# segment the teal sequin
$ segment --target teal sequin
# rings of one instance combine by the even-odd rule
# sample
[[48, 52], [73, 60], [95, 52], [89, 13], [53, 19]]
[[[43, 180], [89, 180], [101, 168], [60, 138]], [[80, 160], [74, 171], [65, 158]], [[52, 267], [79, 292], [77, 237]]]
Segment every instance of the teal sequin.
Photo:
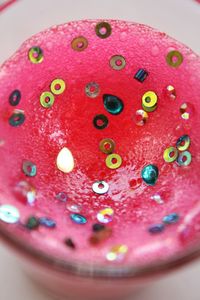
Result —
[[141, 174], [143, 181], [147, 184], [152, 186], [155, 185], [158, 178], [159, 172], [157, 166], [156, 166], [152, 164], [145, 166], [142, 171]]
[[119, 98], [115, 96], [107, 94], [106, 94], [104, 95], [103, 96], [103, 100], [105, 109], [110, 113], [114, 115], [117, 115], [121, 113], [124, 107], [123, 101]]
[[87, 219], [83, 216], [79, 214], [71, 214], [71, 216], [70, 216], [72, 221], [78, 224], [83, 224], [87, 223]]

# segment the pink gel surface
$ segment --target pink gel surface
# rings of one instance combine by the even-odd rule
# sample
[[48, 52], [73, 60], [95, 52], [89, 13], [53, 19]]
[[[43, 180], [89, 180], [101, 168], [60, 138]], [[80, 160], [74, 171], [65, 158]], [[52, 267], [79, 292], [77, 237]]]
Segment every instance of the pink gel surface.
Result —
[[[200, 232], [200, 188], [199, 184], [200, 166], [199, 143], [200, 139], [199, 108], [200, 86], [200, 59], [192, 50], [164, 34], [145, 25], [109, 20], [113, 33], [106, 39], [99, 38], [94, 31], [98, 21], [87, 21], [73, 22], [51, 28], [30, 38], [0, 69], [0, 138], [2, 142], [0, 148], [0, 204], [12, 204], [20, 210], [20, 224], [6, 224], [0, 221], [0, 226], [5, 227], [10, 234], [16, 235], [25, 242], [47, 254], [67, 260], [95, 264], [107, 264], [106, 255], [113, 246], [120, 244], [127, 245], [128, 251], [121, 263], [129, 265], [137, 265], [165, 259], [184, 250], [193, 241], [199, 240]], [[163, 158], [163, 152], [168, 147], [175, 146], [178, 138], [187, 133], [192, 141], [189, 150], [192, 155], [192, 163], [186, 167], [180, 167], [176, 162], [166, 163]], [[114, 211], [113, 220], [105, 226], [112, 228], [112, 236], [95, 247], [88, 242], [92, 232], [92, 225], [97, 222], [97, 212], [106, 207], [111, 207]], [[150, 112], [146, 124], [140, 127], [135, 124], [135, 114], [138, 109], [142, 109], [142, 95], [148, 91], [154, 91], [158, 97], [158, 107], [154, 112]], [[105, 138], [112, 138], [116, 144], [115, 152], [122, 157], [123, 162], [120, 168], [111, 171], [105, 164], [106, 155], [99, 150], [99, 142]], [[56, 96], [54, 105], [47, 110], [40, 105], [40, 96], [43, 91], [50, 91], [50, 84], [56, 78], [62, 78], [66, 83], [67, 87], [63, 94]], [[56, 168], [56, 158], [62, 147], [67, 147], [72, 152], [75, 162], [75, 167], [71, 173], [65, 174]], [[109, 114], [105, 109], [103, 103], [103, 94], [114, 94], [124, 101], [124, 111], [117, 116]], [[57, 224], [56, 228], [51, 229], [40, 226], [37, 230], [27, 230], [24, 226], [28, 217], [33, 216], [53, 218]], [[155, 186], [149, 186], [141, 180], [141, 169], [148, 164], [155, 164], [159, 170], [159, 177]], [[35, 187], [37, 194], [35, 202], [30, 206], [15, 188], [22, 181], [26, 181]], [[177, 223], [166, 226], [164, 231], [158, 234], [150, 234], [148, 230], [149, 226], [161, 223], [164, 216], [176, 212], [180, 217]], [[80, 213], [87, 218], [87, 224], [81, 225], [74, 223], [70, 218], [71, 212], [65, 207], [73, 202], [82, 207]], [[172, 50], [177, 50], [183, 54], [183, 63], [176, 69], [166, 63], [166, 56]], [[39, 46], [44, 52], [44, 61], [38, 64], [31, 63], [28, 58], [28, 50], [34, 46]], [[15, 109], [23, 110], [26, 118], [25, 123], [18, 127], [10, 126], [8, 120]], [[37, 165], [37, 176], [30, 178], [22, 172], [22, 160], [30, 160]], [[100, 87], [100, 95], [93, 100], [85, 95], [85, 86], [90, 82], [97, 82]], [[109, 62], [112, 55], [122, 55], [126, 61], [126, 67], [119, 71], [112, 69]], [[93, 192], [92, 185], [96, 180], [105, 180], [109, 185], [109, 192], [103, 195], [98, 195]], [[78, 36], [84, 36], [88, 41], [88, 47], [83, 51], [79, 52], [72, 49], [71, 41]], [[98, 130], [93, 125], [93, 118], [98, 114], [105, 114], [110, 121], [106, 129]], [[20, 89], [22, 96], [19, 106], [14, 107], [9, 104], [9, 96], [14, 89]], [[134, 75], [142, 67], [150, 73], [142, 84], [134, 79]], [[189, 103], [190, 117], [187, 121], [181, 117], [180, 106], [185, 102]], [[170, 99], [165, 92], [168, 85], [174, 86], [177, 96], [175, 100]], [[63, 243], [66, 238], [71, 238], [76, 246], [73, 251]], [[55, 198], [59, 192], [65, 192], [68, 198], [66, 203]], [[164, 203], [160, 204], [151, 198], [158, 194]]]

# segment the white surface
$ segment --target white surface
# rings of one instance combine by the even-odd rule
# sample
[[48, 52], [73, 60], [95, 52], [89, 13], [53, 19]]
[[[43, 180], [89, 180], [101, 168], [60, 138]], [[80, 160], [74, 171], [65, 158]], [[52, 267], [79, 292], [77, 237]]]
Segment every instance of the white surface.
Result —
[[[167, 33], [188, 45], [200, 54], [200, 5], [193, 0], [55, 0], [21, 0], [16, 4], [7, 9], [4, 13], [0, 15], [0, 35], [1, 39], [0, 56], [0, 63], [10, 56], [20, 45], [23, 41], [31, 35], [39, 31], [52, 25], [66, 22], [70, 20], [90, 18], [118, 18], [126, 20], [131, 20], [142, 23], [146, 23]], [[164, 279], [146, 290], [134, 296], [131, 300], [189, 300], [200, 300], [200, 287], [199, 283], [200, 273], [200, 262], [195, 262], [194, 264]], [[48, 300], [25, 276], [17, 263], [15, 257], [2, 247], [0, 247], [0, 300]]]

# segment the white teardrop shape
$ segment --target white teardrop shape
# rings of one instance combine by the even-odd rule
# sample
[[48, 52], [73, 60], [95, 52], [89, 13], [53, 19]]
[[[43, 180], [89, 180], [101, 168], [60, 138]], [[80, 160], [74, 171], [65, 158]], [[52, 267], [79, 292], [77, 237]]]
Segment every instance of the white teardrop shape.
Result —
[[68, 148], [64, 147], [58, 154], [56, 162], [57, 166], [59, 170], [65, 173], [68, 173], [72, 171], [74, 167], [74, 160], [73, 156], [71, 152]]

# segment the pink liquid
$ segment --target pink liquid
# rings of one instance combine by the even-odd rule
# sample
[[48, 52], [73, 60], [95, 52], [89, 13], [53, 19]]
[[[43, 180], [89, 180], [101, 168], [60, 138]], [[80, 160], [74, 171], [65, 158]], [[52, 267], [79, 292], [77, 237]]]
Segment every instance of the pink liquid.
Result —
[[[48, 256], [52, 256], [68, 261], [94, 265], [136, 266], [168, 259], [172, 256], [180, 253], [194, 242], [198, 241], [200, 234], [200, 205], [199, 200], [200, 188], [199, 184], [200, 168], [199, 144], [200, 136], [199, 112], [200, 78], [200, 59], [190, 49], [162, 33], [145, 26], [121, 21], [109, 21], [113, 32], [105, 39], [98, 37], [95, 31], [96, 21], [81, 21], [54, 27], [33, 37], [25, 43], [15, 55], [0, 68], [0, 138], [1, 142], [0, 149], [1, 162], [0, 167], [0, 206], [11, 204], [20, 211], [20, 220], [12, 225], [0, 220], [0, 226], [5, 227], [7, 231]], [[171, 146], [176, 148], [176, 142], [183, 135], [189, 135], [191, 144], [187, 150], [191, 154], [192, 160], [188, 166], [179, 166], [176, 161], [169, 163], [163, 159], [164, 150]], [[148, 121], [142, 126], [138, 126], [135, 120], [137, 111], [142, 109], [142, 96], [148, 91], [154, 91], [158, 98], [157, 110], [148, 113]], [[114, 153], [121, 155], [122, 163], [119, 168], [112, 170], [107, 167], [105, 161], [107, 155], [99, 150], [99, 142], [106, 137], [114, 140], [116, 147]], [[40, 95], [45, 91], [50, 91], [50, 83], [57, 78], [64, 79], [67, 89], [60, 95], [56, 96], [53, 106], [47, 109], [40, 104]], [[70, 173], [65, 174], [56, 167], [56, 159], [59, 152], [63, 147], [67, 147], [74, 157], [75, 167]], [[112, 94], [123, 100], [124, 110], [118, 115], [112, 115], [103, 107], [103, 94]], [[158, 180], [154, 186], [147, 185], [141, 178], [142, 169], [149, 164], [157, 165], [159, 171]], [[56, 228], [47, 228], [41, 225], [35, 229], [29, 230], [24, 226], [30, 216], [50, 218], [56, 222]], [[96, 223], [101, 223], [111, 230], [109, 236], [94, 246], [91, 242], [91, 236], [96, 236], [91, 227]], [[25, 121], [21, 126], [11, 127], [8, 121], [15, 108], [24, 111]], [[183, 61], [177, 68], [167, 64], [166, 57], [171, 50], [178, 50], [183, 55]], [[39, 46], [43, 51], [43, 61], [37, 64], [32, 63], [28, 58], [28, 50], [34, 46]], [[32, 161], [37, 167], [37, 176], [27, 177], [22, 171], [22, 164], [24, 160]], [[71, 48], [72, 39], [80, 36], [86, 38], [89, 45], [82, 51], [77, 51]], [[100, 94], [94, 99], [87, 96], [84, 87], [91, 82], [97, 82], [100, 88]], [[102, 180], [109, 184], [109, 191], [102, 195], [96, 194], [91, 187], [97, 180]], [[126, 66], [120, 70], [113, 69], [109, 62], [113, 55], [120, 55], [125, 58]], [[101, 130], [94, 127], [93, 120], [97, 114], [105, 114], [109, 121], [108, 126]], [[78, 212], [87, 219], [86, 224], [76, 224], [70, 217], [74, 203]], [[19, 104], [13, 108], [8, 101], [11, 92], [16, 89], [20, 90], [22, 96]], [[111, 208], [114, 212], [107, 223], [99, 222], [98, 213], [104, 208]], [[108, 255], [113, 247], [119, 245], [125, 246], [127, 253], [117, 254], [115, 259]], [[146, 70], [149, 76], [141, 83], [133, 77], [140, 68]], [[168, 225], [163, 222], [163, 217], [175, 213], [179, 216], [176, 222]], [[162, 224], [164, 229], [158, 233], [150, 233], [150, 228], [156, 224]], [[18, 186], [28, 182], [32, 198], [27, 201], [27, 191]], [[166, 91], [169, 84], [175, 88], [176, 99]], [[62, 192], [67, 196], [62, 202], [57, 195]], [[66, 239], [71, 239], [75, 248], [66, 245]], [[181, 106], [187, 102], [187, 109], [184, 116]], [[117, 62], [118, 68], [122, 62]]]

